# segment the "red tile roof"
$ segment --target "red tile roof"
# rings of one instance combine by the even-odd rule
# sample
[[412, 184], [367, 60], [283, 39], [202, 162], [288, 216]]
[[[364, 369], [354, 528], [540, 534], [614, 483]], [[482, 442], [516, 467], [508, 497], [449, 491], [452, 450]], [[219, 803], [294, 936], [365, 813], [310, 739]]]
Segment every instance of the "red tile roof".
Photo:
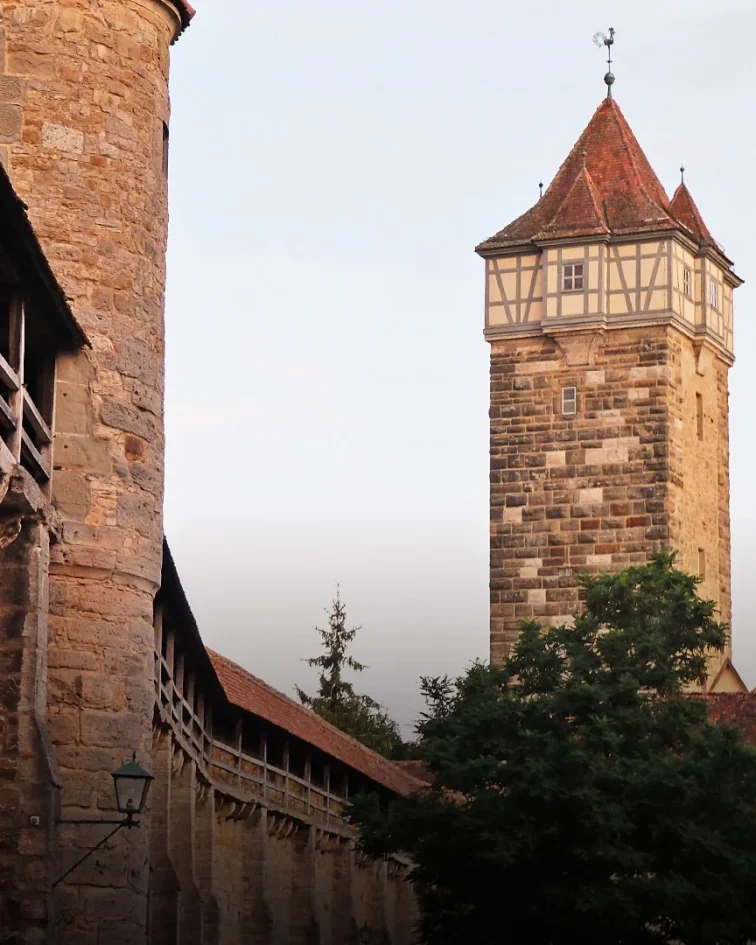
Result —
[[667, 195], [615, 100], [607, 97], [601, 103], [542, 198], [527, 212], [476, 248], [483, 253], [540, 240], [608, 234], [629, 234], [683, 227], [694, 233], [709, 234], [688, 193], [678, 197], [674, 210]]
[[188, 3], [188, 0], [171, 0], [177, 8], [181, 17], [182, 25], [182, 32], [190, 23], [196, 12], [194, 8]]
[[227, 698], [232, 704], [273, 724], [361, 773], [371, 780], [398, 794], [411, 793], [424, 786], [410, 774], [400, 769], [392, 762], [374, 752], [328, 723], [313, 712], [273, 688], [232, 661], [209, 649], [208, 654]]
[[706, 696], [709, 708], [709, 716], [712, 721], [731, 723], [741, 730], [745, 741], [752, 745], [756, 746], [756, 692], [748, 693], [724, 693], [710, 694]]
[[703, 244], [716, 245], [686, 185], [681, 182], [673, 196], [669, 209], [672, 216], [690, 231], [698, 242]]

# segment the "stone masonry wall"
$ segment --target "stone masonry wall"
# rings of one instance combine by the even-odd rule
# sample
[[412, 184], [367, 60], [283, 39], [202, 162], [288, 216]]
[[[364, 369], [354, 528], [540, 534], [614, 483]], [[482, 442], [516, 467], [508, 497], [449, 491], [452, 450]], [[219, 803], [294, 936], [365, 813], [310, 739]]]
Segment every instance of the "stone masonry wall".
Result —
[[375, 945], [409, 945], [413, 940], [416, 905], [405, 867], [369, 859], [356, 852], [353, 839], [340, 831], [328, 830], [260, 802], [241, 802], [203, 781], [195, 764], [164, 729], [155, 734], [155, 790], [151, 800], [152, 841], [150, 879], [150, 945], [242, 945], [358, 945], [363, 942]]
[[[688, 572], [697, 573], [703, 564], [700, 595], [718, 602], [719, 618], [729, 624], [731, 617], [729, 438], [728, 365], [709, 349], [697, 349], [691, 340], [677, 333], [670, 335], [670, 365], [672, 382], [670, 444], [670, 493], [673, 498], [674, 512], [671, 521], [673, 545], [678, 550], [680, 563]], [[701, 399], [703, 410], [703, 428], [699, 435], [697, 415], [697, 394]], [[722, 657], [711, 661], [710, 674], [716, 672], [722, 660], [732, 654], [730, 647]]]
[[[534, 618], [545, 623], [569, 618], [579, 607], [577, 573], [619, 569], [645, 560], [650, 551], [662, 545], [681, 549], [681, 565], [696, 572], [698, 547], [712, 548], [704, 592], [718, 599], [723, 614], [729, 614], [729, 529], [726, 460], [726, 367], [713, 361], [706, 378], [696, 378], [703, 390], [710, 428], [702, 464], [689, 439], [696, 434], [693, 344], [672, 327], [661, 326], [608, 331], [596, 337], [590, 362], [571, 366], [564, 354], [570, 343], [542, 337], [491, 343], [491, 656], [494, 661], [504, 658], [517, 635], [519, 620]], [[561, 389], [576, 386], [579, 405], [575, 417], [561, 415]]]
[[6, 500], [0, 504], [0, 943], [47, 943], [54, 918], [51, 888], [57, 866], [55, 852], [55, 819], [57, 815], [56, 774], [46, 728], [46, 694], [48, 571], [50, 544], [49, 511], [39, 488], [24, 471], [18, 469], [0, 476], [0, 493]]
[[[113, 801], [109, 773], [136, 752], [149, 763], [153, 701], [151, 670], [153, 598], [160, 579], [163, 477], [163, 311], [168, 188], [164, 173], [163, 128], [169, 117], [168, 81], [169, 47], [179, 25], [176, 10], [166, 0], [3, 0], [0, 6], [0, 152], [53, 267], [92, 343], [92, 349], [66, 359], [59, 367], [54, 454], [54, 502], [63, 519], [63, 539], [52, 551], [50, 601], [50, 724], [61, 774], [64, 817], [106, 811]], [[81, 869], [58, 894], [67, 920], [59, 940], [84, 945], [136, 945], [146, 935], [148, 830], [123, 831], [117, 839], [118, 867]], [[66, 830], [60, 841], [66, 848], [87, 840], [89, 831]]]

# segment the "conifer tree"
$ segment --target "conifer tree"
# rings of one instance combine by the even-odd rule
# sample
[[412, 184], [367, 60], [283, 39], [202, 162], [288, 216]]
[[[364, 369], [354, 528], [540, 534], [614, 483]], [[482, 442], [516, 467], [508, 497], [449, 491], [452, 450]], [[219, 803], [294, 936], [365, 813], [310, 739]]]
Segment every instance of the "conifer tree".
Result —
[[344, 671], [363, 672], [367, 667], [352, 657], [348, 651], [360, 627], [348, 628], [345, 606], [340, 597], [339, 585], [330, 611], [326, 610], [329, 622], [325, 629], [317, 628], [324, 652], [317, 656], [303, 660], [307, 665], [320, 669], [318, 690], [315, 696], [308, 695], [297, 685], [296, 690], [301, 702], [326, 720], [372, 749], [388, 757], [401, 757], [403, 745], [398, 727], [378, 703], [369, 696], [355, 692], [353, 685], [344, 676]]

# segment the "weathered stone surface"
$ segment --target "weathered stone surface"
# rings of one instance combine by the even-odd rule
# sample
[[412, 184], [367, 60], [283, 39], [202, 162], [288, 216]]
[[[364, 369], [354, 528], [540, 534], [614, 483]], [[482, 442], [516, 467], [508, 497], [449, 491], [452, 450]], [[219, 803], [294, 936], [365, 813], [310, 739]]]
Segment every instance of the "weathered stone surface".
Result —
[[0, 141], [7, 143], [17, 140], [20, 135], [22, 122], [22, 113], [19, 105], [9, 104], [0, 104]]
[[54, 501], [60, 512], [69, 519], [82, 520], [86, 517], [91, 505], [91, 493], [89, 483], [83, 475], [69, 470], [60, 470], [55, 477], [54, 484]]
[[[654, 548], [667, 545], [680, 550], [682, 567], [697, 573], [701, 547], [712, 565], [705, 578], [702, 592], [718, 601], [723, 619], [730, 619], [727, 457], [727, 365], [719, 359], [705, 377], [696, 375], [694, 344], [671, 326], [608, 331], [592, 351], [591, 364], [566, 364], [561, 346], [546, 338], [524, 338], [491, 343], [491, 650], [493, 659], [502, 658], [516, 638], [519, 620], [533, 618], [545, 624], [567, 619], [579, 608], [578, 575], [643, 562]], [[697, 439], [694, 419], [696, 390], [710, 408], [710, 426], [703, 441]], [[571, 386], [578, 388], [578, 410], [575, 416], [561, 415], [561, 389]], [[512, 383], [513, 373], [534, 381], [528, 389]]]

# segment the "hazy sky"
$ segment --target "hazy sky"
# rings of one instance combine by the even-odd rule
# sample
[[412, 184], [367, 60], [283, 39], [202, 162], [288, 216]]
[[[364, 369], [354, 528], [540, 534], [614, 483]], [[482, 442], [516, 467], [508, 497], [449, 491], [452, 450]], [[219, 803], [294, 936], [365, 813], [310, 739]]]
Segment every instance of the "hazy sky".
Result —
[[756, 684], [756, 603], [752, 597], [756, 515], [752, 498], [756, 388], [754, 114], [756, 4], [751, 0], [635, 0], [631, 3], [479, 0], [197, 0], [197, 19], [173, 52], [167, 382], [167, 535], [205, 641], [285, 691], [314, 684], [314, 673], [298, 661], [318, 649], [314, 630], [340, 581], [350, 620], [361, 626], [355, 654], [371, 666], [359, 683], [405, 723], [418, 715], [420, 674], [455, 673], [488, 652], [487, 344], [483, 340], [483, 264], [472, 248], [530, 206], [575, 142], [604, 94], [605, 55], [590, 42], [594, 32], [615, 26], [615, 96], [669, 193], [677, 185], [681, 161], [694, 199], [747, 283], [736, 293], [736, 365], [730, 377], [735, 662], [751, 687]]

